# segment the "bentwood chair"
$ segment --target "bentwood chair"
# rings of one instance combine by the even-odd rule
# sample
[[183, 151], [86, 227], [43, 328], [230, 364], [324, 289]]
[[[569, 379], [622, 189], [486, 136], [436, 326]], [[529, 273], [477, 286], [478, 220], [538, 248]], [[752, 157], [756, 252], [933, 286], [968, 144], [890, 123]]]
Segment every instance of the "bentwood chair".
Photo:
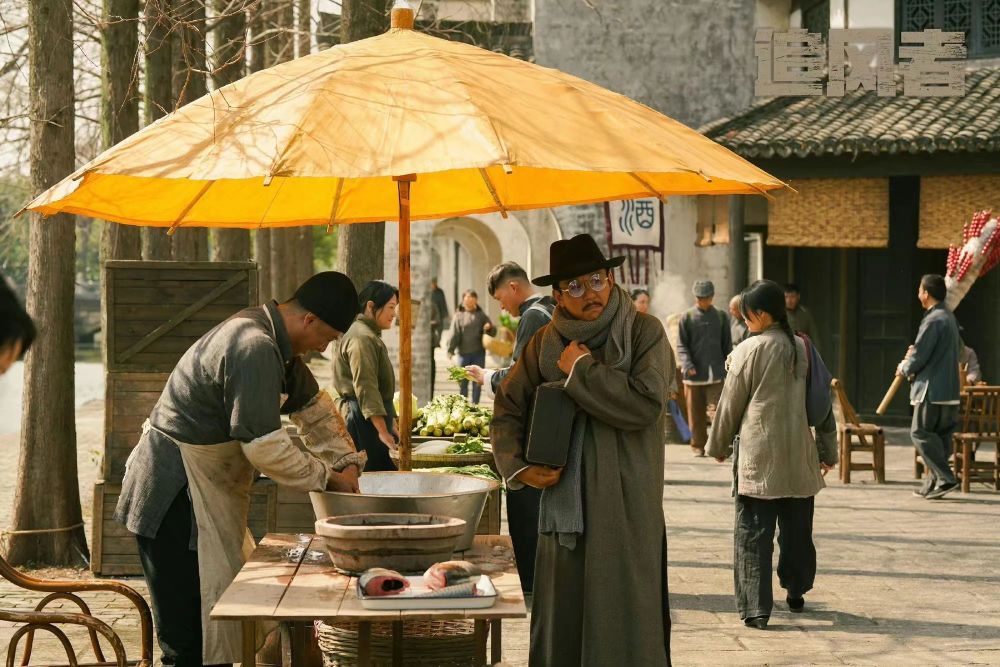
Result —
[[[32, 610], [0, 609], [0, 620], [20, 624], [9, 641], [6, 657], [6, 667], [14, 667], [19, 643], [24, 639], [24, 650], [20, 665], [26, 666], [30, 664], [35, 632], [44, 630], [56, 638], [66, 653], [68, 667], [152, 667], [153, 628], [150, 610], [144, 598], [132, 588], [122, 583], [110, 581], [59, 581], [39, 579], [25, 575], [14, 568], [0, 554], [0, 577], [23, 589], [48, 593]], [[90, 608], [76, 593], [97, 591], [118, 593], [128, 599], [136, 609], [140, 620], [140, 659], [128, 661], [122, 640], [109, 625], [92, 614]], [[60, 626], [75, 626], [86, 629], [97, 662], [80, 663], [68, 637]], [[81, 612], [45, 611], [47, 605], [58, 600], [73, 602]], [[114, 661], [106, 660], [97, 636], [102, 635], [110, 645], [114, 653]]]

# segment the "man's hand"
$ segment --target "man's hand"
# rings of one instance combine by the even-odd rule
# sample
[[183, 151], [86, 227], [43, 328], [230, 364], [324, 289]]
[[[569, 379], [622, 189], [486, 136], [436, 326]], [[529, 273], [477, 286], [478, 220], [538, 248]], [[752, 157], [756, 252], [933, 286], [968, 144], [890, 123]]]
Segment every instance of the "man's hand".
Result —
[[590, 354], [590, 350], [584, 345], [577, 341], [571, 341], [563, 351], [558, 362], [558, 366], [562, 371], [568, 375], [571, 373], [576, 360], [585, 355]]
[[686, 375], [689, 377], [693, 377], [697, 375], [697, 369], [692, 367], [687, 372], [686, 370]]
[[545, 466], [531, 465], [523, 470], [515, 476], [516, 480], [526, 485], [539, 489], [543, 489], [547, 487], [552, 486], [559, 482], [562, 472], [561, 468], [556, 469]]
[[470, 365], [463, 367], [466, 371], [472, 379], [472, 380], [481, 385], [485, 383], [485, 369], [475, 365]]
[[349, 493], [360, 493], [358, 478], [359, 474], [356, 466], [352, 465], [339, 472], [335, 471], [331, 469], [327, 481], [327, 490], [331, 491]]
[[821, 472], [822, 470], [822, 476], [826, 476], [828, 472], [832, 470], [834, 466], [820, 461]]
[[384, 444], [392, 451], [396, 451], [398, 447], [397, 441], [394, 435], [387, 430], [378, 431], [379, 440]]

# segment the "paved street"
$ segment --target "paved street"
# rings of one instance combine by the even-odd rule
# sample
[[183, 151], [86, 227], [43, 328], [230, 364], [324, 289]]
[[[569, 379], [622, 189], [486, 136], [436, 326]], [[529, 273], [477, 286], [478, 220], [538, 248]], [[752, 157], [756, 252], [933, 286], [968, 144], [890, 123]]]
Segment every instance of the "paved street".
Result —
[[[673, 654], [676, 665], [937, 665], [1000, 664], [1000, 495], [980, 485], [968, 497], [958, 493], [938, 502], [912, 498], [912, 449], [905, 445], [905, 433], [893, 429], [888, 454], [888, 485], [873, 485], [870, 474], [855, 472], [855, 483], [845, 487], [835, 480], [818, 497], [815, 530], [820, 565], [816, 589], [807, 596], [807, 614], [789, 615], [775, 579], [777, 605], [768, 631], [744, 629], [733, 610], [731, 557], [733, 508], [729, 493], [729, 466], [691, 457], [684, 446], [668, 446], [664, 506], [669, 530], [671, 600], [674, 619]], [[137, 635], [136, 620], [117, 599], [103, 595], [88, 597], [133, 647]], [[511, 623], [505, 633], [505, 661], [512, 666], [527, 664], [527, 623]], [[78, 428], [83, 443], [94, 443], [100, 428], [100, 404], [90, 404], [82, 411]], [[25, 607], [41, 597], [0, 584], [0, 607]], [[2, 515], [7, 515], [12, 490], [10, 466], [5, 466], [0, 479]], [[55, 659], [54, 643], [46, 637], [38, 646], [39, 658]], [[16, 438], [1, 436], [0, 445], [7, 461], [16, 449]], [[0, 626], [1, 656], [14, 629]], [[45, 571], [41, 576], [88, 576], [84, 573]], [[81, 656], [90, 656], [77, 634]], [[88, 499], [90, 488], [85, 482], [81, 494]], [[128, 582], [143, 590], [141, 579]]]

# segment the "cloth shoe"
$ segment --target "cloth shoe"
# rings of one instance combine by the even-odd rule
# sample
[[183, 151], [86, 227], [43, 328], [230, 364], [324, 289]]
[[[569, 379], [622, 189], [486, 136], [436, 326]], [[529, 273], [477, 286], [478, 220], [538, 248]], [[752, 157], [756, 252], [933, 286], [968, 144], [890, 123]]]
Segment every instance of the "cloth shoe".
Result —
[[786, 603], [788, 604], [789, 610], [794, 613], [800, 613], [804, 611], [804, 606], [805, 602], [803, 597], [794, 598], [786, 597]]
[[758, 616], [756, 617], [751, 617], [744, 619], [744, 626], [762, 630], [766, 629], [769, 619], [767, 616]]
[[926, 498], [928, 494], [933, 489], [934, 485], [934, 480], [932, 476], [928, 476], [919, 489], [912, 492], [915, 497]]
[[958, 482], [952, 482], [950, 483], [946, 483], [938, 486], [929, 492], [925, 497], [930, 500], [939, 499], [943, 497], [952, 491], [958, 488]]

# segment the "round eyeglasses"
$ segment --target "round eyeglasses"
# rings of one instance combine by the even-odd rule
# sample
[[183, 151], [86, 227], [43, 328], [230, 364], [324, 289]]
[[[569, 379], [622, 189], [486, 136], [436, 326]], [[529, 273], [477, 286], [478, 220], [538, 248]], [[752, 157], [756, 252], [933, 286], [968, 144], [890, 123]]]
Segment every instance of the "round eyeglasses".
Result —
[[569, 296], [576, 298], [583, 297], [588, 286], [593, 292], [598, 293], [602, 291], [607, 287], [609, 279], [607, 275], [602, 276], [600, 273], [594, 273], [587, 278], [585, 282], [575, 279], [569, 282], [566, 289], [560, 289], [561, 292], [569, 294]]

